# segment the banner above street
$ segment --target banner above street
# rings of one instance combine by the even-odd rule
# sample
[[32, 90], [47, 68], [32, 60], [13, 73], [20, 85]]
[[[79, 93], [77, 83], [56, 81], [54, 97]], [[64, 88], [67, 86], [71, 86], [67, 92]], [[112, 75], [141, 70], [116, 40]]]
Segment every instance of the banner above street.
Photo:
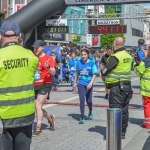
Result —
[[150, 2], [150, 0], [65, 0], [65, 3], [68, 5], [97, 5], [97, 4], [101, 5], [105, 4], [103, 5], [110, 4], [115, 4], [120, 3], [125, 4], [140, 3], [146, 3]]

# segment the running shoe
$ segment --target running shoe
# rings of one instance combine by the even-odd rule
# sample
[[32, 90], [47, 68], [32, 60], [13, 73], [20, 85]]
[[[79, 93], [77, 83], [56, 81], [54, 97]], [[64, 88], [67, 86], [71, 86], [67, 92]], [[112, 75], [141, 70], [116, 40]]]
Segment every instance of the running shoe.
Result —
[[80, 124], [84, 124], [85, 119], [84, 118], [80, 118], [79, 123]]
[[148, 125], [142, 124], [141, 127], [146, 129], [150, 129], [150, 125]]
[[89, 120], [92, 120], [94, 116], [93, 112], [87, 116], [88, 121]]
[[74, 94], [78, 93], [73, 89], [70, 91]]
[[40, 130], [35, 129], [32, 134], [32, 136], [39, 136], [40, 135], [42, 131]]
[[109, 98], [109, 95], [107, 93], [104, 98], [107, 99]]
[[50, 120], [49, 118], [48, 122], [50, 125], [50, 130], [53, 131], [55, 130], [55, 116], [54, 115], [50, 115]]
[[53, 87], [52, 90], [57, 91], [55, 90], [59, 90], [55, 87]]
[[42, 125], [40, 121], [39, 123], [37, 123], [36, 129], [33, 131], [32, 136], [36, 136], [40, 135], [42, 131], [41, 128]]
[[126, 133], [122, 132], [122, 137], [120, 138], [125, 139], [125, 134]]

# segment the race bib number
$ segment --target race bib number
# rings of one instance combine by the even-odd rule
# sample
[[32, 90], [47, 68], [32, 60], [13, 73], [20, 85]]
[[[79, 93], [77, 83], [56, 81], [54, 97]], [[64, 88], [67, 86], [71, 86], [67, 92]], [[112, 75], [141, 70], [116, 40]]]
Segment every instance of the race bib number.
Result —
[[39, 80], [40, 80], [40, 71], [36, 71], [34, 78], [36, 81]]
[[75, 71], [75, 67], [71, 67], [71, 71]]
[[85, 76], [89, 75], [89, 71], [87, 69], [83, 69], [80, 73], [82, 75], [87, 75]]

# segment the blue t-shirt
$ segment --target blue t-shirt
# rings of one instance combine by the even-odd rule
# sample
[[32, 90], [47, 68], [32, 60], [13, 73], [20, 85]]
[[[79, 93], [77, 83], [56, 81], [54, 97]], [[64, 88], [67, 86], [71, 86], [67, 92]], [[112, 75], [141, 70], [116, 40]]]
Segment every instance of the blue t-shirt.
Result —
[[77, 56], [78, 61], [80, 61], [82, 59], [81, 56]]
[[139, 49], [137, 53], [138, 61], [143, 61], [145, 59], [145, 55], [143, 50], [145, 47], [145, 45], [143, 45], [139, 47]]
[[88, 60], [87, 62], [83, 62], [81, 59], [77, 64], [77, 68], [76, 69], [78, 72], [78, 84], [83, 84], [81, 85], [87, 86], [90, 82], [92, 78], [93, 74], [97, 74], [98, 70], [97, 72], [97, 68], [95, 64], [92, 60]]
[[46, 45], [45, 47], [44, 45], [44, 53], [50, 56], [51, 54], [50, 47]]
[[72, 59], [73, 58], [69, 58], [68, 65], [70, 69], [70, 75], [74, 75], [76, 71], [76, 65], [78, 61], [78, 58]]
[[94, 55], [93, 54], [89, 54], [89, 59], [93, 61], [95, 64], [96, 60], [96, 59]]

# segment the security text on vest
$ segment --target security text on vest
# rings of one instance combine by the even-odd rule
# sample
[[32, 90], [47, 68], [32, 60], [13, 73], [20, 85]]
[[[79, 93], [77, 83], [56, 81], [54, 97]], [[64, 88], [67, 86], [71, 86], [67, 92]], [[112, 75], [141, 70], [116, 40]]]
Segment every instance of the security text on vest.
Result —
[[5, 70], [9, 69], [13, 69], [18, 68], [28, 67], [28, 61], [29, 63], [28, 58], [19, 58], [21, 59], [17, 59], [5, 60], [3, 61], [4, 67]]

